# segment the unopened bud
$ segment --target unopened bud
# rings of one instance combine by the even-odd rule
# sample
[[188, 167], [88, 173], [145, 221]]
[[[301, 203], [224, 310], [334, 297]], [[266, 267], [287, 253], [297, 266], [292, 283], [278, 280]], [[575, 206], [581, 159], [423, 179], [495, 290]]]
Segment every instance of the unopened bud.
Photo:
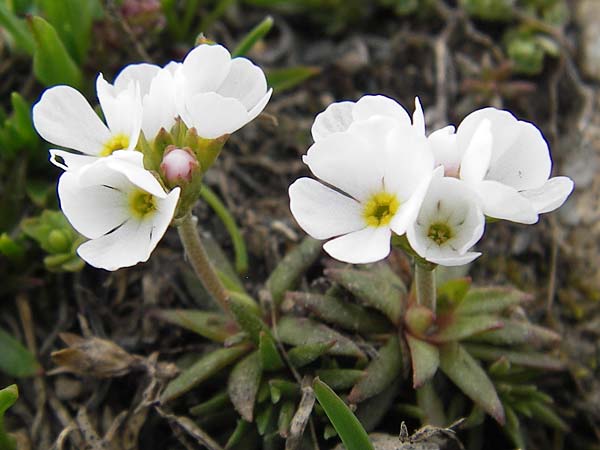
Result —
[[427, 307], [420, 305], [411, 305], [408, 309], [405, 316], [405, 322], [410, 333], [417, 337], [424, 337], [429, 329], [433, 325], [435, 318], [434, 313]]
[[169, 146], [165, 152], [160, 167], [162, 173], [167, 182], [173, 185], [183, 182], [187, 182], [191, 181], [194, 171], [200, 166], [194, 154], [188, 149], [175, 148], [174, 146]]

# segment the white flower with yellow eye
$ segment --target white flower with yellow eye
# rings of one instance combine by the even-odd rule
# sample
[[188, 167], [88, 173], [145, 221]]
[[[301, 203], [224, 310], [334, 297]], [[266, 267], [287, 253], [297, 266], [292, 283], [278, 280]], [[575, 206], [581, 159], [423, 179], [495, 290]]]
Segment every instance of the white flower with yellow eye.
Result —
[[124, 89], [117, 91], [99, 74], [96, 85], [97, 95], [106, 123], [103, 122], [80, 92], [69, 86], [57, 86], [47, 89], [33, 108], [33, 123], [37, 131], [44, 139], [53, 144], [80, 152], [80, 154], [54, 149], [50, 151], [51, 156], [50, 161], [61, 168], [74, 170], [92, 162], [98, 157], [107, 156], [118, 150], [133, 150], [138, 141], [142, 119], [142, 107], [138, 85], [132, 81]]
[[407, 229], [407, 238], [413, 250], [423, 258], [431, 262], [447, 266], [454, 266], [467, 264], [482, 254], [468, 250], [482, 237], [485, 225], [485, 218], [479, 205], [479, 200], [474, 192], [463, 182], [455, 178], [436, 176], [432, 180], [415, 222]]
[[59, 180], [58, 191], [61, 209], [75, 229], [90, 240], [82, 244], [77, 251], [80, 257], [92, 266], [112, 271], [146, 261], [164, 234], [173, 218], [179, 197], [180, 188], [176, 188], [167, 193], [152, 174], [143, 168], [143, 155], [137, 151], [118, 151], [105, 158], [99, 158], [94, 162], [76, 170], [71, 169], [63, 173]]
[[352, 122], [345, 131], [338, 131], [319, 137], [304, 157], [304, 161], [312, 171], [323, 183], [310, 178], [302, 178], [294, 182], [289, 189], [291, 211], [298, 223], [308, 234], [317, 239], [332, 239], [323, 245], [326, 252], [338, 260], [351, 263], [368, 263], [383, 259], [389, 254], [392, 231], [400, 235], [405, 233], [407, 229], [415, 220], [433, 173], [433, 157], [425, 138], [410, 125], [402, 124], [390, 117], [376, 116], [364, 121]]

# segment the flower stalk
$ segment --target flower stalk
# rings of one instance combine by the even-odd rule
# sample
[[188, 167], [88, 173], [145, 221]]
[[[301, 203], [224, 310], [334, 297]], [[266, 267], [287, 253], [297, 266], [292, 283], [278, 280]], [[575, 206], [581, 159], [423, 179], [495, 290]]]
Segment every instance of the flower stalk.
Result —
[[178, 232], [186, 254], [195, 272], [210, 295], [214, 297], [225, 312], [229, 315], [231, 315], [229, 307], [229, 293], [221, 281], [216, 272], [209, 259], [199, 234], [195, 217], [190, 212], [183, 217], [177, 228]]
[[428, 308], [435, 313], [436, 311], [436, 291], [435, 272], [435, 268], [416, 262], [415, 267], [414, 281], [416, 288], [417, 303]]

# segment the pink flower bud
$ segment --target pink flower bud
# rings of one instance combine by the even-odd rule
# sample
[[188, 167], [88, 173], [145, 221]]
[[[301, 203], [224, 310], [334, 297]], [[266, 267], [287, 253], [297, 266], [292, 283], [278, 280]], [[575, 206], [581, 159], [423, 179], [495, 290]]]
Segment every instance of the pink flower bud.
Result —
[[190, 182], [193, 174], [193, 172], [200, 166], [194, 154], [190, 150], [171, 147], [173, 148], [168, 148], [163, 157], [160, 167], [162, 174], [169, 183], [176, 184], [179, 182]]

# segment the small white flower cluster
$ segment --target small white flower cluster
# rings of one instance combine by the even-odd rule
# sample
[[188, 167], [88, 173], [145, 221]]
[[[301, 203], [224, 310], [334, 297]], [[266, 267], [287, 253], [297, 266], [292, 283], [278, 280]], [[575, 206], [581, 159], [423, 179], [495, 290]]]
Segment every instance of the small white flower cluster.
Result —
[[538, 128], [528, 122], [518, 120], [510, 112], [487, 107], [469, 114], [456, 129], [451, 125], [426, 135], [423, 110], [417, 97], [412, 119], [402, 106], [388, 97], [367, 95], [355, 102], [334, 103], [316, 117], [312, 130], [314, 142], [302, 160], [323, 183], [307, 177], [296, 180], [289, 188], [291, 210], [299, 225], [315, 239], [330, 239], [323, 247], [333, 258], [350, 263], [367, 263], [381, 260], [389, 254], [392, 234], [405, 235], [413, 251], [428, 261], [446, 266], [463, 265], [477, 258], [481, 253], [469, 251], [483, 235], [486, 217], [528, 224], [537, 223], [539, 214], [554, 210], [562, 205], [573, 189], [573, 181], [567, 177], [550, 177], [552, 165], [548, 145]]
[[[55, 86], [45, 91], [33, 109], [34, 127], [44, 139], [55, 145], [80, 152], [74, 153], [58, 149], [50, 150], [50, 161], [65, 170], [59, 181], [58, 192], [62, 210], [75, 229], [90, 240], [79, 247], [78, 254], [92, 266], [112, 270], [146, 261], [166, 230], [174, 216], [181, 190], [178, 186], [169, 191], [152, 173], [144, 168], [142, 153], [136, 150], [142, 134], [146, 142], [152, 142], [161, 129], [170, 130], [179, 118], [201, 138], [211, 140], [233, 133], [255, 118], [265, 107], [271, 95], [263, 71], [245, 58], [233, 58], [223, 46], [203, 44], [193, 49], [182, 62], [171, 62], [164, 67], [143, 63], [126, 66], [118, 75], [111, 86], [100, 73], [96, 82], [96, 92], [105, 121], [101, 120], [80, 92], [68, 86]], [[163, 160], [161, 168], [167, 176], [183, 176], [198, 163], [183, 150], [176, 150]]]

